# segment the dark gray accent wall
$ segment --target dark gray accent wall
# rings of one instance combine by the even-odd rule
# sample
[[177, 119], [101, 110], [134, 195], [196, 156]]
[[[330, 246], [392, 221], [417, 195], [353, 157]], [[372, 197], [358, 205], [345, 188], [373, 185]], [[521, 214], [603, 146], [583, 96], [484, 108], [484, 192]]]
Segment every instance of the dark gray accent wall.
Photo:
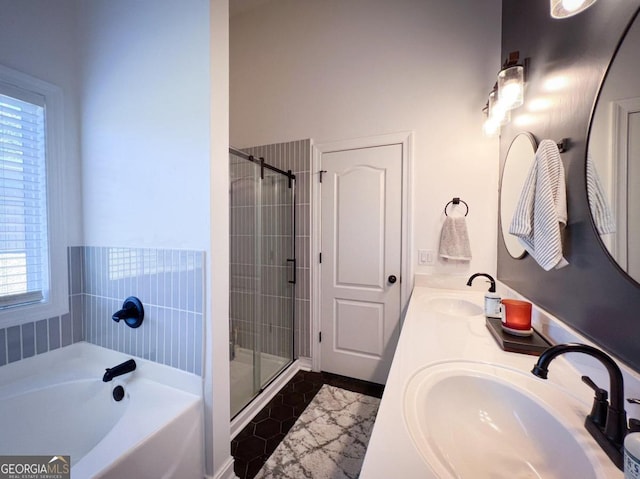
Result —
[[[585, 173], [586, 149], [590, 120], [599, 89], [620, 39], [640, 5], [640, 0], [626, 0], [622, 2], [599, 1], [587, 11], [568, 19], [556, 20], [549, 16], [549, 2], [537, 0], [503, 0], [502, 59], [506, 58], [509, 52], [519, 50], [521, 57], [530, 57], [530, 70], [525, 92], [525, 105], [513, 114], [511, 123], [503, 128], [500, 144], [501, 169], [511, 141], [520, 131], [530, 131], [538, 140], [570, 138], [570, 149], [562, 155], [567, 180], [568, 222], [564, 244], [568, 267], [547, 273], [528, 256], [521, 260], [511, 259], [502, 240], [502, 232], [499, 225], [498, 258], [498, 278], [640, 372], [640, 287], [625, 276], [611, 260], [603, 248], [593, 226], [587, 200]], [[552, 107], [542, 112], [529, 112], [526, 107], [534, 100], [543, 98], [552, 101]], [[548, 80], [562, 78], [565, 86], [555, 90]], [[556, 89], [562, 82], [555, 82]]]

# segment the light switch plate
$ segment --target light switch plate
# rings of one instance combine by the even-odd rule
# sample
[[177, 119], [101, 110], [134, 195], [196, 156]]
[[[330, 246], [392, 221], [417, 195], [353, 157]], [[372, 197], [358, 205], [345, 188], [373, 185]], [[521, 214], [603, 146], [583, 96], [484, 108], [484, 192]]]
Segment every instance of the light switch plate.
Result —
[[422, 249], [418, 251], [418, 264], [421, 265], [433, 265], [435, 260], [435, 254], [434, 250], [428, 250]]

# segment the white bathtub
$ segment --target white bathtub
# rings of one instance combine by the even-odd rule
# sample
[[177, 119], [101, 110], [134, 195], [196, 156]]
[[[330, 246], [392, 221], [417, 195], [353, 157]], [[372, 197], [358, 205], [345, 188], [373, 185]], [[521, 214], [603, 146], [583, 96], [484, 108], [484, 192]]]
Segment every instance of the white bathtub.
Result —
[[[94, 478], [160, 478], [199, 479], [203, 477], [203, 418], [200, 377], [135, 357], [137, 370], [107, 383], [102, 382], [103, 370], [127, 360], [130, 356], [86, 343], [78, 343], [58, 350], [0, 367], [0, 455], [70, 455], [72, 465], [71, 474], [72, 479]], [[112, 390], [119, 385], [124, 387], [125, 397], [119, 402], [113, 399]]]

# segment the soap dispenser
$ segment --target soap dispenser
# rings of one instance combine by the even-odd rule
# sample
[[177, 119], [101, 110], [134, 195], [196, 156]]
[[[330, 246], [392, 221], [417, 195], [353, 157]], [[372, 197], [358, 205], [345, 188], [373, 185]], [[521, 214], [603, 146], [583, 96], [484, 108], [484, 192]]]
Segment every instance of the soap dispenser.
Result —
[[[623, 449], [624, 458], [623, 463], [624, 479], [640, 479], [640, 420], [636, 419], [629, 419], [629, 430], [624, 440]], [[635, 398], [631, 399], [627, 399], [628, 402], [636, 404], [640, 404], [640, 400]]]
[[496, 292], [496, 284], [493, 277], [486, 273], [475, 273], [467, 280], [467, 286], [471, 286], [474, 279], [479, 276], [483, 276], [489, 279], [490, 285], [487, 293], [485, 293], [484, 300], [484, 308], [485, 316], [489, 318], [501, 318], [501, 297]]
[[640, 478], [640, 432], [634, 432], [636, 433], [631, 433], [626, 436], [624, 442], [624, 479], [636, 479]]

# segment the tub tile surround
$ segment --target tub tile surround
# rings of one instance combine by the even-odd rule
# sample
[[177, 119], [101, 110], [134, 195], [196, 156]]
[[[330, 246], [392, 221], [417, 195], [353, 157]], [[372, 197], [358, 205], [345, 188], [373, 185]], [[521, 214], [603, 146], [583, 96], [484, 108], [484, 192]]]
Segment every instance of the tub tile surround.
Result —
[[77, 259], [78, 255], [72, 250], [76, 248], [68, 248], [67, 257], [69, 276], [69, 313], [59, 316], [28, 321], [15, 325], [0, 329], [0, 367], [5, 365], [64, 347], [84, 340], [83, 326], [81, 312], [81, 297], [78, 292], [73, 290], [71, 285], [81, 285], [79, 280], [81, 264]]
[[[130, 355], [136, 356], [198, 375], [202, 375], [204, 312], [204, 252], [181, 250], [77, 246], [68, 248], [69, 294], [69, 313], [62, 316], [38, 320], [0, 329], [0, 366], [64, 347], [82, 340]], [[111, 320], [112, 314], [120, 308], [127, 296], [137, 296], [143, 303], [145, 310], [145, 320], [140, 328], [133, 329]]]

